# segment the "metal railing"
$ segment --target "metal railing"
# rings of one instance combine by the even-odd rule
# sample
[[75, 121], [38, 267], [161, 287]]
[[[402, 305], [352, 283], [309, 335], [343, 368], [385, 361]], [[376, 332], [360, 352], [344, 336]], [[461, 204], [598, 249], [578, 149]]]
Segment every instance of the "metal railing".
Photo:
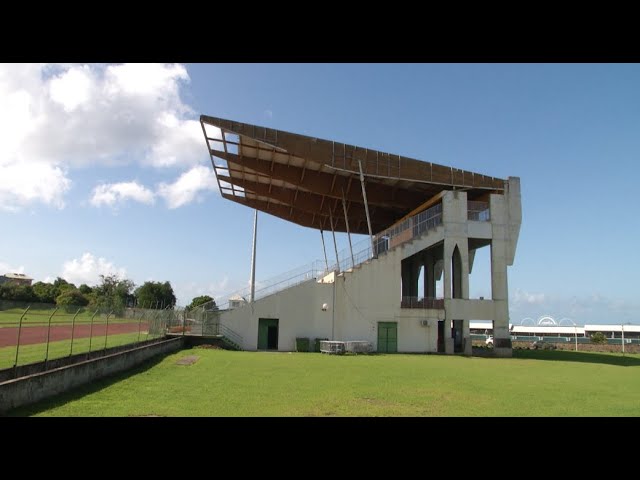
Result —
[[242, 336], [227, 326], [221, 323], [220, 319], [221, 315], [221, 311], [214, 302], [210, 302], [190, 310], [182, 308], [176, 310], [177, 314], [167, 323], [167, 333], [194, 336], [218, 336], [225, 337], [226, 341], [237, 348], [242, 350], [243, 340]]
[[[264, 281], [256, 282], [255, 296], [255, 300], [263, 298], [296, 285], [312, 280], [316, 280], [329, 273], [325, 268], [324, 262], [317, 260]], [[231, 303], [239, 299], [240, 304], [248, 304], [250, 300], [250, 285], [245, 288], [238, 290], [202, 305], [193, 310], [190, 314], [198, 311], [211, 311], [215, 303], [215, 310], [226, 310], [235, 307]]]
[[429, 309], [444, 309], [444, 299], [442, 298], [418, 297], [416, 296], [403, 296], [401, 300], [401, 308]]
[[475, 221], [490, 221], [490, 208], [488, 202], [472, 201], [467, 201], [468, 216], [468, 220]]
[[166, 309], [162, 310], [135, 308], [103, 308], [87, 306], [60, 305], [29, 302], [0, 301], [0, 370], [28, 364], [43, 362], [74, 355], [102, 351], [107, 352], [108, 348], [139, 344], [146, 341], [164, 337], [167, 327], [180, 312]]
[[442, 224], [442, 204], [439, 203], [426, 210], [408, 218], [402, 222], [379, 233], [374, 236], [375, 252], [377, 256], [420, 236], [429, 230], [433, 229]]
[[241, 350], [243, 343], [243, 337], [238, 334], [234, 331], [228, 327], [222, 324], [218, 324], [219, 334], [231, 341], [231, 343], [236, 345]]

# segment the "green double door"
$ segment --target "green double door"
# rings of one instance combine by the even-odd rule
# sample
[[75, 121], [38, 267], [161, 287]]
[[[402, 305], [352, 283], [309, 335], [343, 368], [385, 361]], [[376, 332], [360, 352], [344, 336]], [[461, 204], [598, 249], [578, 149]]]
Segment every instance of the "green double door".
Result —
[[278, 350], [278, 329], [279, 319], [274, 319], [260, 318], [258, 326], [258, 344], [257, 346], [259, 350]]
[[397, 353], [397, 322], [378, 322], [378, 332], [377, 351], [380, 353]]

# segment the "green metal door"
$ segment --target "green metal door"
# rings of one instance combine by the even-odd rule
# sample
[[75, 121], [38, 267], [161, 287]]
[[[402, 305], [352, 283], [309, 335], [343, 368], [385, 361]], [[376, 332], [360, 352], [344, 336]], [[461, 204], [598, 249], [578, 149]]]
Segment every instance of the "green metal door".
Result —
[[[273, 328], [278, 329], [278, 319], [274, 319], [260, 318], [258, 328], [258, 344], [257, 346], [258, 350], [266, 350], [270, 349], [269, 340], [269, 327], [272, 327], [272, 334], [273, 332]], [[271, 349], [277, 349], [277, 340], [276, 342], [275, 348], [272, 344]]]
[[377, 351], [381, 353], [393, 353], [397, 352], [397, 322], [378, 322], [378, 334]]

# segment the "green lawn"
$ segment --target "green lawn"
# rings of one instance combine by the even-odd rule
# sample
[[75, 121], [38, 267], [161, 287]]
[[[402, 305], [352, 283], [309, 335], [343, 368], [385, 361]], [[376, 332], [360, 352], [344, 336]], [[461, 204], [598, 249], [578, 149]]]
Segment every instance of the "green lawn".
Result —
[[[21, 345], [18, 352], [18, 365], [23, 365], [37, 362], [44, 361], [46, 353], [46, 343], [29, 345]], [[49, 343], [48, 360], [64, 357], [69, 355], [71, 351], [71, 339]], [[136, 342], [138, 339], [138, 332], [115, 335], [109, 335], [106, 340], [106, 347], [108, 348]], [[16, 357], [16, 346], [0, 348], [0, 369], [13, 367]], [[75, 338], [73, 342], [73, 354], [89, 352], [90, 342], [89, 338]], [[91, 343], [91, 351], [100, 350], [105, 349], [105, 335], [93, 337]], [[151, 335], [147, 336], [146, 331], [142, 331], [140, 337], [140, 341], [155, 338], [159, 335]]]
[[[218, 350], [190, 349], [148, 363], [130, 372], [100, 381], [39, 404], [12, 412], [13, 415], [64, 416], [457, 416], [640, 416], [640, 355], [628, 355], [549, 351], [516, 351], [513, 359], [428, 355], [378, 355], [334, 356], [312, 353], [237, 352]], [[188, 355], [196, 355], [201, 358], [191, 366], [176, 365], [177, 360]]]

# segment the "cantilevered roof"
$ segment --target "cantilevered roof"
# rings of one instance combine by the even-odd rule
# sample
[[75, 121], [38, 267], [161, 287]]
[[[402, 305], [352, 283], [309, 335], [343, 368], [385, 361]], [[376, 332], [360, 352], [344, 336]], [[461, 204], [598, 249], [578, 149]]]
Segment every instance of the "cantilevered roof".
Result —
[[361, 164], [365, 180], [366, 195], [373, 233], [382, 231], [444, 190], [467, 190], [469, 200], [479, 199], [491, 192], [504, 191], [505, 180], [397, 155], [346, 144], [229, 120], [201, 115], [200, 120], [222, 197], [300, 225], [330, 231], [332, 222], [335, 231], [346, 232], [343, 198], [346, 206], [350, 233], [367, 234], [368, 230], [359, 170]]

